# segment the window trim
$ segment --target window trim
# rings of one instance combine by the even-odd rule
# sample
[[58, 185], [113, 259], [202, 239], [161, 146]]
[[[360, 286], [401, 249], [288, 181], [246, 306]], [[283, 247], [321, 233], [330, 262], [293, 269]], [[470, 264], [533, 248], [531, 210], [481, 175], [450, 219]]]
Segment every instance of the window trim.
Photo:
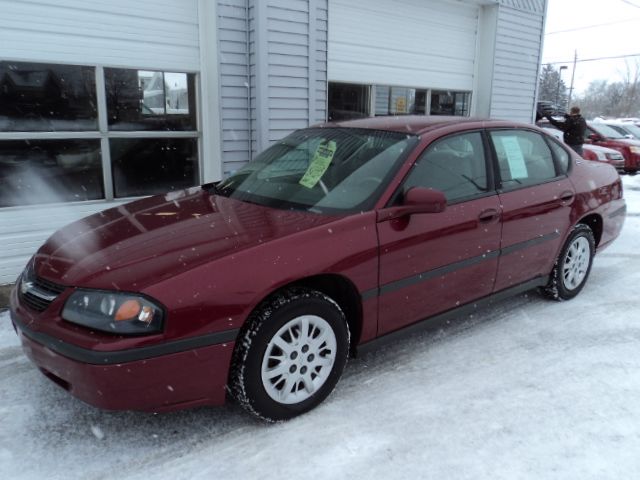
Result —
[[137, 67], [88, 63], [84, 64], [55, 62], [49, 61], [7, 59], [7, 61], [38, 63], [46, 65], [55, 65], [88, 67], [94, 69], [96, 96], [97, 120], [98, 130], [68, 131], [20, 131], [0, 132], [0, 142], [7, 140], [100, 140], [104, 198], [88, 200], [9, 206], [11, 207], [0, 207], [0, 211], [11, 208], [15, 209], [54, 205], [85, 204], [92, 202], [127, 201], [147, 196], [125, 197], [115, 197], [113, 181], [111, 156], [109, 140], [119, 138], [141, 138], [145, 139], [162, 138], [195, 138], [198, 152], [198, 182], [203, 183], [203, 165], [204, 153], [202, 149], [202, 110], [200, 88], [200, 71], [180, 69], [179, 73], [194, 74], [194, 90], [196, 110], [195, 119], [195, 130], [179, 131], [165, 130], [123, 131], [109, 130], [106, 94], [105, 68], [119, 68], [132, 70], [167, 71], [173, 71], [164, 67], [149, 67], [143, 66]]

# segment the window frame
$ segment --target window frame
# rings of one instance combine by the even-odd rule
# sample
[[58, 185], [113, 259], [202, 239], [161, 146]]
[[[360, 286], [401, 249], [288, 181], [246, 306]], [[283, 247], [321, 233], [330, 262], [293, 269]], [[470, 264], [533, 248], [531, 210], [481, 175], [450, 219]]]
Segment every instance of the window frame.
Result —
[[[454, 112], [455, 110], [455, 100], [458, 95], [464, 95], [465, 115], [454, 115], [463, 118], [469, 118], [471, 114], [473, 90], [450, 90], [441, 88], [418, 86], [393, 84], [371, 83], [363, 83], [339, 81], [327, 80], [328, 90], [333, 85], [340, 85], [359, 86], [367, 89], [368, 98], [367, 113], [362, 115], [370, 117], [414, 115], [427, 116], [431, 115], [432, 97], [433, 93], [449, 93], [453, 95], [454, 101]], [[415, 98], [419, 95], [424, 94], [424, 101], [424, 113], [409, 112], [403, 113], [390, 113], [396, 107], [392, 105], [392, 89], [401, 89], [412, 90]], [[378, 91], [387, 91], [386, 100], [386, 113], [376, 113]], [[327, 94], [327, 108], [326, 121], [334, 121], [329, 118], [331, 107], [331, 96]], [[415, 101], [413, 105], [414, 111], [417, 107]]]
[[100, 140], [104, 197], [99, 199], [62, 202], [46, 202], [39, 204], [30, 204], [0, 207], [0, 210], [32, 208], [39, 205], [53, 205], [84, 204], [111, 201], [126, 201], [141, 198], [148, 195], [129, 197], [114, 197], [114, 183], [109, 140], [118, 138], [129, 139], [173, 139], [186, 138], [195, 139], [198, 159], [198, 182], [203, 183], [203, 158], [201, 88], [201, 79], [199, 70], [179, 69], [178, 73], [193, 74], [194, 78], [195, 130], [178, 131], [174, 130], [141, 130], [123, 131], [109, 130], [106, 93], [105, 68], [114, 68], [167, 72], [173, 72], [172, 68], [145, 65], [135, 67], [106, 64], [86, 63], [67, 63], [47, 61], [9, 59], [5, 61], [19, 63], [26, 62], [47, 65], [67, 65], [93, 68], [95, 77], [97, 120], [98, 130], [68, 131], [0, 131], [0, 142], [7, 140]]

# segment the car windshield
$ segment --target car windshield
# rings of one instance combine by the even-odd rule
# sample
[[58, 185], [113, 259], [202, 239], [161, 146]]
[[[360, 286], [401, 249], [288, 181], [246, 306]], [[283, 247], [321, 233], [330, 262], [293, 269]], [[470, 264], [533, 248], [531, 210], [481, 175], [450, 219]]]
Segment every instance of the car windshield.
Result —
[[295, 132], [273, 145], [236, 173], [212, 188], [216, 194], [273, 208], [303, 210], [320, 213], [338, 213], [368, 210], [372, 208], [402, 161], [417, 141], [417, 136], [394, 132], [347, 128], [311, 128]]
[[601, 123], [593, 125], [593, 128], [601, 135], [607, 138], [614, 139], [623, 139], [624, 135], [620, 133], [613, 128], [604, 124]]

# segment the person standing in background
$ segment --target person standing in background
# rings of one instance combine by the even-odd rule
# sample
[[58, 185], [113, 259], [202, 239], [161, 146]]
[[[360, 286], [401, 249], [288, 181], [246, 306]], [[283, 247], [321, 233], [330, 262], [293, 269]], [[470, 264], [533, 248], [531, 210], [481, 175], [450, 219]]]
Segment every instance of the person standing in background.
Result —
[[583, 150], [584, 137], [586, 129], [586, 122], [581, 115], [579, 106], [572, 106], [569, 114], [565, 114], [565, 121], [559, 121], [552, 118], [551, 115], [545, 115], [551, 124], [563, 131], [564, 142], [577, 153], [582, 156]]

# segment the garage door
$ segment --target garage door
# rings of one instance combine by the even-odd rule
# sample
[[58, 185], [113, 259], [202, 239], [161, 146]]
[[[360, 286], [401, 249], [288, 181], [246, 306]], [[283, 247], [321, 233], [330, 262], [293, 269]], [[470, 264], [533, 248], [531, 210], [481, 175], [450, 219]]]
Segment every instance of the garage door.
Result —
[[450, 90], [472, 90], [478, 25], [479, 6], [461, 2], [454, 3], [432, 0], [411, 0], [402, 2], [389, 0], [329, 0], [328, 80], [334, 82], [408, 86]]

